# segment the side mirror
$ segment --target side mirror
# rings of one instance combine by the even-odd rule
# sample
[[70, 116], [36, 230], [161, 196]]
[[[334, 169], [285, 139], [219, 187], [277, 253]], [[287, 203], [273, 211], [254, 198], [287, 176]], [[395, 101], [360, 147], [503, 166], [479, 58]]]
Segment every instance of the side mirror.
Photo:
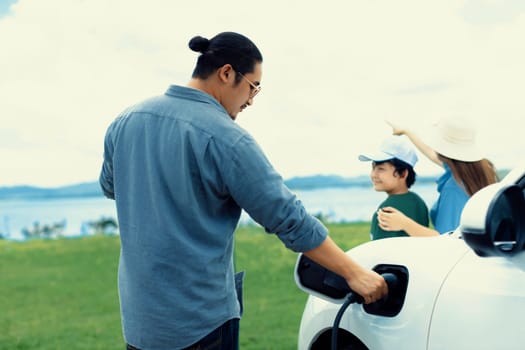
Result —
[[497, 183], [484, 188], [471, 197], [464, 209], [461, 218], [460, 230], [465, 241], [479, 256], [510, 256], [522, 251], [525, 246], [525, 200], [523, 191], [518, 185], [512, 184]]

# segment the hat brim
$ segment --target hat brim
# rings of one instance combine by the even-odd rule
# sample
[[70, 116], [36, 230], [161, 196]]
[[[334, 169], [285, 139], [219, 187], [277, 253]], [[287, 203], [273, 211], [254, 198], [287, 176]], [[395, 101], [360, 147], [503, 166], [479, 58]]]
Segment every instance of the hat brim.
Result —
[[438, 137], [435, 137], [429, 141], [428, 144], [433, 150], [442, 155], [449, 158], [460, 161], [471, 162], [479, 161], [484, 158], [480, 150], [475, 145], [471, 144], [460, 144], [448, 142], [448, 141]]

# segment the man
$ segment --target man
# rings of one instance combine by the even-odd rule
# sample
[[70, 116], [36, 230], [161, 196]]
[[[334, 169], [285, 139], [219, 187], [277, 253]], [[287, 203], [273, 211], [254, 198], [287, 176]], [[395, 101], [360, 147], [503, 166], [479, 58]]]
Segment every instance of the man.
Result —
[[233, 235], [243, 209], [269, 232], [275, 233], [289, 249], [300, 252], [346, 278], [351, 288], [364, 297], [365, 304], [377, 300], [387, 292], [386, 284], [381, 276], [356, 264], [328, 237], [326, 228], [306, 211], [300, 202], [284, 185], [281, 177], [273, 168], [253, 138], [234, 122], [239, 112], [251, 105], [260, 88], [262, 72], [262, 56], [256, 46], [247, 38], [237, 33], [224, 32], [209, 40], [196, 36], [188, 43], [191, 49], [201, 53], [188, 86], [171, 86], [164, 95], [147, 100], [124, 111], [109, 127], [105, 139], [104, 161], [100, 178], [101, 187], [107, 197], [115, 199], [120, 226], [121, 250], [119, 265], [119, 291], [124, 337], [130, 349], [178, 349], [182, 348], [237, 349], [240, 307], [236, 292], [233, 264]]

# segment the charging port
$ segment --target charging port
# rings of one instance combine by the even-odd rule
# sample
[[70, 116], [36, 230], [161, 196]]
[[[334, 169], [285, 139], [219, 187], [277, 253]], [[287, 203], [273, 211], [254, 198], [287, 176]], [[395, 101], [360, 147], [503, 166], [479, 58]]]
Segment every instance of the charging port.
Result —
[[393, 281], [387, 281], [389, 286], [389, 291], [388, 296], [374, 303], [362, 305], [365, 311], [370, 314], [391, 317], [396, 316], [402, 309], [405, 299], [409, 277], [408, 270], [405, 266], [386, 264], [380, 264], [372, 269], [385, 277], [385, 279], [389, 278]]

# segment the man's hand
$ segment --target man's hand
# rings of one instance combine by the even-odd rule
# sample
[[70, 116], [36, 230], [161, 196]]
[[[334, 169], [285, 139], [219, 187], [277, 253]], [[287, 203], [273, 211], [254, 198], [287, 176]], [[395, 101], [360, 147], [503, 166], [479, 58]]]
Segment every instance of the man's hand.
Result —
[[319, 264], [343, 277], [351, 289], [358, 294], [363, 297], [365, 305], [371, 303], [380, 299], [388, 293], [388, 287], [383, 277], [371, 270], [363, 267], [354, 261], [341, 250], [328, 235], [325, 240], [317, 247], [303, 253], [308, 257]]
[[355, 275], [350, 278], [346, 280], [351, 289], [356, 293], [363, 297], [365, 305], [366, 304], [372, 303], [380, 299], [384, 296], [388, 294], [388, 287], [383, 277], [374, 271], [365, 268], [361, 268]]

